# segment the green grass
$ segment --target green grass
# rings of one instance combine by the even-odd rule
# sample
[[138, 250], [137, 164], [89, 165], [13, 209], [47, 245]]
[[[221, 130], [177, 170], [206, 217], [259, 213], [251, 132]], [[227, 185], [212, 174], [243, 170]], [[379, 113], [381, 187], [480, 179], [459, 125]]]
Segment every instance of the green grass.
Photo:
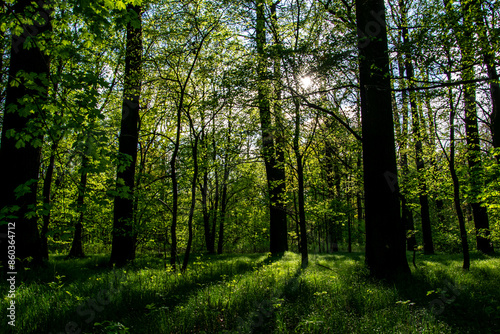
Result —
[[[139, 258], [136, 263], [125, 268], [112, 270], [106, 267], [107, 257], [98, 255], [76, 260], [65, 260], [61, 257], [52, 257], [47, 268], [36, 272], [28, 272], [23, 279], [18, 275], [16, 297], [16, 328], [7, 325], [6, 309], [9, 300], [2, 298], [0, 332], [29, 333], [81, 333], [434, 333], [500, 333], [500, 258], [474, 254], [471, 271], [463, 272], [460, 255], [417, 256], [417, 269], [413, 268], [412, 278], [394, 285], [376, 281], [369, 278], [363, 264], [364, 256], [360, 253], [312, 254], [308, 268], [301, 271], [299, 254], [287, 253], [282, 258], [271, 258], [264, 254], [209, 256], [194, 256], [187, 273], [182, 274], [169, 271], [162, 260], [152, 257]], [[4, 297], [8, 287], [2, 282], [0, 291]]]

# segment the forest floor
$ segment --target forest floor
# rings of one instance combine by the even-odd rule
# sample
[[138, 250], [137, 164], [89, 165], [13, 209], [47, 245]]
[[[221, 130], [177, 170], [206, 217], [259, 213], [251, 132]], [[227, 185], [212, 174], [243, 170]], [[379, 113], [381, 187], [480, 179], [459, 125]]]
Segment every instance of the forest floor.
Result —
[[282, 258], [273, 258], [265, 254], [237, 254], [217, 256], [193, 255], [189, 268], [185, 273], [167, 271], [164, 260], [153, 257], [139, 257], [134, 264], [121, 269], [106, 267], [108, 257], [97, 254], [83, 259], [66, 260], [61, 256], [52, 256], [47, 268], [26, 273], [23, 279], [18, 276], [15, 300], [16, 310], [15, 327], [8, 326], [6, 314], [9, 301], [6, 297], [8, 286], [1, 281], [1, 333], [209, 333], [471, 333], [500, 333], [500, 257], [472, 254], [471, 268], [468, 272], [461, 270], [461, 255], [417, 255], [417, 268], [412, 267], [412, 278], [395, 284], [380, 283], [369, 278], [363, 264], [363, 253], [311, 254], [309, 268], [300, 270], [300, 255], [288, 252]]

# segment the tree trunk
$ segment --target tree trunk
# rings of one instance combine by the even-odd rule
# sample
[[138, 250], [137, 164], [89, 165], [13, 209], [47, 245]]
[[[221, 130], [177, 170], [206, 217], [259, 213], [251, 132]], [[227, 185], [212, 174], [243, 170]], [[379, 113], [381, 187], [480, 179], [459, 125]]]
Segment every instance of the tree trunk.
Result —
[[221, 194], [221, 208], [219, 228], [218, 243], [217, 254], [223, 254], [224, 232], [226, 218], [227, 204], [228, 204], [227, 193], [229, 178], [229, 151], [231, 146], [231, 142], [232, 124], [230, 119], [228, 122], [228, 126], [225, 151], [223, 164], [222, 196]]
[[141, 83], [142, 51], [142, 26], [141, 22], [142, 6], [127, 5], [127, 10], [134, 13], [133, 22], [127, 22], [127, 36], [125, 62], [124, 91], [123, 97], [121, 127], [119, 142], [119, 150], [120, 158], [128, 160], [118, 164], [116, 187], [119, 194], [114, 197], [114, 217], [112, 249], [110, 263], [122, 266], [135, 258], [135, 242], [133, 226], [135, 171], [137, 156], [138, 135], [139, 131], [138, 125], [139, 119]]
[[[450, 114], [449, 118], [450, 130], [450, 147], [449, 168], [453, 183], [453, 188], [454, 202], [459, 222], [460, 233], [463, 256], [463, 269], [468, 270], [470, 267], [470, 262], [466, 228], [465, 225], [465, 220], [462, 209], [461, 205], [460, 196], [460, 186], [457, 174], [455, 168], [455, 144], [454, 129], [455, 108], [452, 95], [451, 89], [448, 89], [449, 95]], [[448, 80], [451, 80], [451, 74], [448, 73]], [[451, 62], [449, 57], [448, 55], [449, 62]]]
[[221, 203], [221, 209], [219, 227], [217, 254], [223, 254], [224, 230], [224, 226], [226, 217], [227, 203], [227, 186], [229, 174], [229, 169], [227, 165], [227, 160], [228, 158], [226, 153], [224, 168], [224, 172], [222, 188]]
[[177, 251], [177, 236], [176, 232], [178, 213], [178, 185], [176, 165], [177, 157], [179, 149], [180, 143], [181, 121], [181, 116], [182, 100], [183, 94], [181, 94], [181, 102], [178, 107], [177, 113], [176, 138], [174, 144], [174, 150], [170, 161], [170, 165], [172, 185], [172, 211], [171, 236], [170, 265], [175, 272], [176, 267]]
[[[482, 192], [483, 184], [483, 168], [481, 162], [480, 142], [479, 135], [476, 105], [476, 89], [475, 84], [464, 84], [464, 91], [465, 123], [466, 130], [467, 154], [471, 186], [470, 203], [472, 208], [474, 221], [476, 232], [476, 241], [477, 249], [484, 253], [493, 253], [493, 248], [489, 240], [489, 224], [487, 210], [482, 204], [479, 198]], [[462, 75], [462, 80], [471, 80], [475, 78], [474, 68], [475, 58], [474, 48], [472, 44], [473, 33], [471, 30], [474, 20], [471, 11], [477, 10], [471, 1], [467, 1], [461, 0], [462, 12], [464, 16], [464, 27], [462, 33], [458, 36], [459, 44], [462, 56], [462, 65], [464, 69]]]
[[[299, 102], [295, 97], [294, 101], [295, 107], [295, 128], [293, 142], [293, 148], [296, 159], [297, 169], [298, 191], [298, 206], [299, 216], [300, 238], [301, 260], [301, 267], [305, 269], [308, 265], [308, 245], [306, 221], [305, 210], [304, 184], [303, 158], [301, 153], [299, 144], [300, 140], [300, 106]], [[318, 236], [318, 243], [320, 246], [320, 239]], [[318, 234], [319, 232], [319, 226], [318, 228]]]
[[384, 3], [383, 0], [356, 0], [356, 13], [358, 33], [359, 65], [362, 122], [365, 201], [366, 249], [366, 263], [372, 275], [379, 278], [394, 279], [400, 274], [406, 274], [410, 272], [405, 253], [405, 237], [404, 230], [400, 217], [400, 207], [397, 182], [397, 171], [392, 111], [390, 78]]
[[275, 149], [274, 140], [275, 135], [272, 126], [269, 97], [269, 86], [267, 68], [267, 56], [265, 52], [266, 39], [265, 22], [265, 2], [262, 0], [256, 0], [256, 39], [258, 58], [258, 100], [262, 137], [262, 153], [265, 163], [269, 197], [270, 219], [270, 251], [274, 254], [281, 254], [287, 250], [287, 233], [286, 212], [283, 204], [285, 191], [285, 176], [284, 165], [280, 165], [277, 156], [280, 153]]
[[411, 44], [409, 38], [407, 15], [405, 0], [399, 2], [403, 25], [402, 30], [405, 60], [404, 63], [410, 90], [409, 95], [410, 107], [412, 119], [412, 131], [415, 142], [415, 151], [418, 181], [419, 187], [418, 191], [421, 210], [421, 220], [423, 239], [424, 254], [434, 254], [434, 247], [432, 237], [432, 233], [426, 182], [425, 169], [425, 163], [423, 159], [422, 132], [419, 112], [417, 102], [416, 92], [412, 90], [413, 86], [412, 81], [414, 78], [414, 68], [410, 50]]
[[41, 249], [43, 258], [48, 260], [48, 245], [47, 238], [48, 228], [50, 223], [51, 211], [51, 193], [56, 151], [58, 146], [58, 142], [53, 142], [51, 149], [51, 153], [43, 185], [43, 190], [42, 194], [43, 198], [43, 215], [42, 219], [43, 223], [41, 231]]
[[[40, 126], [39, 121], [43, 112], [41, 106], [46, 104], [50, 71], [50, 58], [38, 48], [38, 44], [31, 43], [31, 48], [24, 48], [23, 44], [29, 36], [34, 41], [40, 41], [43, 35], [51, 32], [51, 13], [45, 9], [48, 1], [38, 1], [37, 4], [29, 0], [19, 0], [12, 5], [12, 9], [17, 17], [24, 22], [26, 12], [30, 11], [37, 12], [44, 22], [22, 25], [22, 36], [13, 35], [10, 54], [10, 64], [6, 94], [5, 108], [1, 138], [0, 159], [0, 182], [2, 189], [0, 193], [0, 211], [13, 218], [1, 218], [5, 224], [0, 224], [0, 241], [1, 245], [0, 256], [6, 271], [15, 271], [22, 268], [17, 266], [8, 266], [8, 244], [7, 240], [8, 232], [15, 232], [15, 258], [24, 262], [28, 258], [32, 258], [32, 265], [40, 265], [43, 261], [43, 256], [35, 211], [37, 200], [36, 198], [42, 139], [37, 134]], [[34, 82], [37, 87], [32, 89], [33, 84], [18, 75], [25, 72], [29, 79], [34, 73]], [[25, 96], [31, 97], [33, 102], [20, 103]], [[31, 140], [23, 141], [22, 134], [28, 134], [32, 136]], [[16, 190], [19, 186], [23, 186], [22, 191], [16, 194]]]
[[[475, 16], [474, 20], [477, 25], [477, 31], [481, 45], [480, 49], [483, 57], [483, 61], [486, 66], [489, 80], [490, 94], [492, 104], [492, 108], [490, 116], [491, 118], [491, 130], [494, 148], [500, 148], [500, 92], [499, 77], [495, 63], [495, 55], [493, 51], [492, 44], [489, 40], [488, 35], [486, 20], [483, 10], [481, 8], [482, 1], [478, 1], [476, 2], [470, 2], [468, 5], [473, 8], [471, 14]], [[500, 155], [496, 155], [497, 161], [500, 160]]]
[[78, 187], [77, 209], [79, 213], [79, 217], [78, 221], [75, 225], [75, 230], [71, 249], [67, 257], [70, 258], [81, 258], [85, 257], [83, 249], [82, 237], [83, 231], [83, 227], [84, 213], [85, 209], [84, 206], [87, 183], [88, 170], [89, 160], [84, 151], [82, 158], [82, 165], [80, 173], [81, 175], [80, 183]]
[[204, 226], [204, 230], [205, 242], [206, 248], [209, 254], [213, 254], [215, 252], [212, 246], [214, 245], [212, 239], [212, 235], [210, 227], [210, 216], [208, 208], [208, 199], [207, 201], [208, 193], [207, 195], [208, 189], [208, 171], [203, 172], [203, 184], [201, 189], [202, 197], [202, 213]]
[[195, 134], [194, 143], [192, 147], [192, 153], [194, 165], [193, 175], [192, 179], [191, 188], [191, 204], [188, 219], [188, 240], [181, 271], [185, 272], [187, 268], [189, 262], [189, 258], [192, 244], [193, 236], [193, 228], [192, 224], [194, 215], [194, 211], [196, 203], [196, 186], [198, 175], [198, 145], [199, 135]]
[[[220, 196], [219, 185], [219, 173], [217, 167], [215, 167], [215, 198], [211, 205], [212, 223], [211, 230], [210, 249], [214, 251], [211, 253], [215, 253], [215, 247], [216, 231], [217, 223], [219, 215], [219, 200]], [[216, 144], [214, 138], [213, 144], [214, 150], [214, 154], [213, 161], [216, 162]], [[215, 129], [214, 131], [214, 137], [215, 135]]]

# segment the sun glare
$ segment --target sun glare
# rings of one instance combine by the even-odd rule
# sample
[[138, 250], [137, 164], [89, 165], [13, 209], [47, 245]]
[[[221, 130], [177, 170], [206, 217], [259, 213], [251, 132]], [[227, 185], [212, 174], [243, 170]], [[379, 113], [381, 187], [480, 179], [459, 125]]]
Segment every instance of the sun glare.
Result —
[[312, 81], [310, 77], [308, 76], [306, 76], [301, 78], [301, 83], [302, 87], [306, 89], [310, 87], [312, 85]]

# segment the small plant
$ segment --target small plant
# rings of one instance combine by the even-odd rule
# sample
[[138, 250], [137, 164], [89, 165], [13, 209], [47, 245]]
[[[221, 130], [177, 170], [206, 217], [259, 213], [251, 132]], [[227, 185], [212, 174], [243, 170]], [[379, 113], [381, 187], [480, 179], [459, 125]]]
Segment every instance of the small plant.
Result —
[[94, 327], [99, 330], [99, 333], [112, 334], [125, 334], [130, 333], [130, 328], [126, 327], [126, 326], [119, 322], [117, 322], [105, 321], [100, 323], [98, 322], [94, 323]]

